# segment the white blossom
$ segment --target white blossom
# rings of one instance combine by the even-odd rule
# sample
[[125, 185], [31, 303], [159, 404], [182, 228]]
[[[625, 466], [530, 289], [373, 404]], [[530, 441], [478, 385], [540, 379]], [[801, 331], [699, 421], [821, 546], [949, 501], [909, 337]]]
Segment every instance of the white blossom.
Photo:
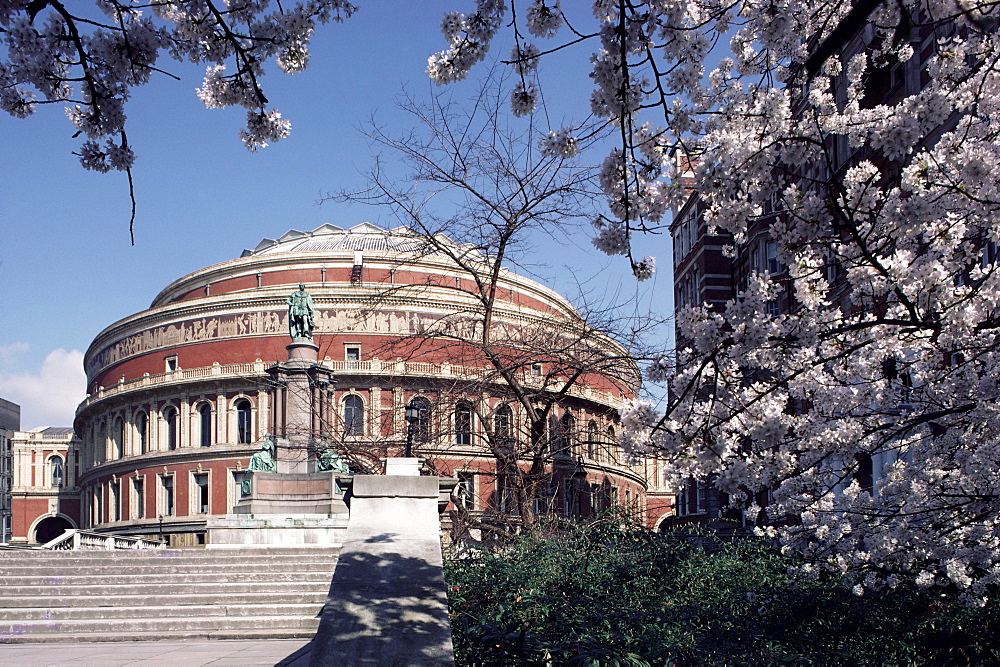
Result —
[[282, 138], [287, 137], [290, 131], [290, 122], [282, 118], [278, 111], [273, 109], [266, 112], [248, 111], [246, 128], [240, 131], [240, 138], [248, 150], [255, 151], [265, 147], [270, 143], [277, 141]]
[[557, 33], [563, 22], [558, 0], [536, 0], [527, 9], [526, 14], [527, 26], [533, 36], [545, 38], [552, 37]]
[[[723, 252], [740, 267], [758, 261], [727, 303], [684, 307], [676, 312], [678, 348], [647, 367], [647, 378], [671, 383], [673, 400], [666, 415], [636, 404], [623, 413], [624, 441], [636, 453], [654, 449], [671, 460], [670, 477], [709, 480], [738, 504], [765, 490], [772, 500], [761, 514], [777, 522], [760, 531], [807, 558], [802, 574], [816, 578], [824, 569], [847, 576], [856, 593], [897, 585], [904, 574], [922, 586], [950, 584], [962, 590], [969, 604], [981, 604], [1000, 581], [1000, 344], [999, 179], [1000, 79], [993, 64], [1000, 47], [996, 6], [908, 0], [880, 5], [860, 39], [837, 44], [825, 62], [807, 62], [853, 6], [821, 0], [767, 4], [746, 0], [729, 7], [710, 0], [625, 3], [593, 0], [593, 25], [572, 26], [592, 38], [590, 111], [611, 126], [619, 140], [594, 162], [609, 214], [595, 221], [594, 245], [605, 253], [629, 256], [637, 277], [649, 277], [654, 263], [631, 259], [643, 236], [697, 191], [706, 228], [724, 235]], [[896, 38], [895, 30], [904, 13], [919, 17], [920, 49]], [[536, 17], [548, 3], [531, 3], [528, 33], [549, 37], [559, 26]], [[765, 267], [757, 254], [766, 238], [775, 252]], [[541, 147], [558, 155], [562, 143], [550, 134]]]
[[539, 143], [540, 147], [544, 154], [551, 156], [555, 156], [567, 158], [576, 156], [578, 152], [578, 143], [576, 137], [572, 135], [572, 128], [565, 128], [558, 131], [550, 131], [547, 136], [543, 137]]
[[532, 114], [535, 110], [537, 104], [538, 90], [534, 83], [530, 82], [519, 82], [515, 86], [511, 93], [511, 105], [512, 111], [515, 116], [523, 116]]
[[309, 59], [309, 42], [317, 24], [349, 17], [356, 8], [344, 0], [308, 0], [276, 7], [266, 0], [242, 3], [217, 13], [206, 3], [181, 0], [159, 0], [152, 4], [98, 0], [93, 3], [70, 3], [57, 9], [55, 5], [0, 2], [0, 110], [22, 118], [34, 112], [38, 101], [67, 103], [66, 116], [86, 138], [78, 153], [83, 167], [99, 171], [129, 169], [135, 157], [125, 141], [126, 105], [133, 87], [145, 84], [162, 68], [159, 59], [164, 52], [179, 60], [207, 65], [205, 81], [196, 93], [208, 108], [238, 105], [253, 111], [253, 124], [241, 133], [248, 147], [255, 149], [288, 134], [288, 121], [277, 122], [273, 112], [267, 108], [260, 81], [266, 63], [273, 59], [281, 69], [292, 74], [305, 68]]

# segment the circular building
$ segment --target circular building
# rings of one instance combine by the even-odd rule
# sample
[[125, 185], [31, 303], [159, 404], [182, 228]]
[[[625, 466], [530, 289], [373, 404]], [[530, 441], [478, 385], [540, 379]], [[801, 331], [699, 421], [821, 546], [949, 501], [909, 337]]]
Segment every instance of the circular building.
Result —
[[332, 450], [356, 472], [381, 472], [383, 458], [403, 455], [409, 447], [432, 473], [459, 479], [450, 515], [470, 522], [517, 521], [545, 513], [585, 517], [617, 503], [645, 513], [647, 483], [644, 462], [629, 462], [614, 442], [619, 411], [635, 393], [640, 376], [623, 347], [586, 323], [572, 305], [550, 289], [502, 268], [494, 273], [488, 259], [476, 250], [439, 236], [427, 240], [404, 228], [387, 231], [365, 222], [347, 230], [327, 224], [311, 232], [290, 231], [276, 240], [266, 239], [240, 257], [196, 271], [168, 285], [145, 310], [110, 325], [97, 336], [85, 355], [88, 395], [78, 408], [74, 426], [82, 443], [77, 484], [81, 494], [81, 526], [121, 534], [168, 535], [174, 545], [202, 543], [207, 519], [231, 513], [250, 460], [268, 434], [290, 435], [280, 409], [283, 387], [268, 370], [289, 357], [289, 295], [303, 285], [314, 306], [312, 333], [325, 380], [315, 384], [307, 463], [313, 471], [322, 452]]

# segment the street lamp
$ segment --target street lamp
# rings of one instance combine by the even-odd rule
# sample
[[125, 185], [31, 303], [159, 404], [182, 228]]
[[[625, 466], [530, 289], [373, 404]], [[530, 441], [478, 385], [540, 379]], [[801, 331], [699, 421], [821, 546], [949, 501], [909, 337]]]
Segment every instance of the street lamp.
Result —
[[404, 455], [407, 458], [411, 458], [414, 433], [416, 425], [420, 418], [421, 409], [416, 406], [411, 404], [406, 406], [405, 411], [405, 419], [407, 423], [407, 434], [406, 445]]

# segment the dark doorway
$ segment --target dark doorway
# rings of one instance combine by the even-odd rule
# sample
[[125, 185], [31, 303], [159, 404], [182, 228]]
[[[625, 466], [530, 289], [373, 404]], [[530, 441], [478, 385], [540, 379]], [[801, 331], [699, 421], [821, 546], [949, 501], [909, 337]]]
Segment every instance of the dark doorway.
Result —
[[40, 522], [37, 526], [35, 532], [35, 541], [40, 544], [46, 543], [62, 535], [64, 531], [74, 527], [69, 521], [61, 517], [48, 517]]

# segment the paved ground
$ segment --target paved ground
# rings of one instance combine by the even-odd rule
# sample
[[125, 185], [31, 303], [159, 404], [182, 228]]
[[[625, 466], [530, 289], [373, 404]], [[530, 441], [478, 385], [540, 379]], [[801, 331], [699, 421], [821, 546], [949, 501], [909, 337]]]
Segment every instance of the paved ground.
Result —
[[204, 665], [242, 667], [261, 665], [275, 665], [305, 667], [309, 665], [310, 639], [270, 639], [264, 640], [138, 641], [130, 642], [22, 644], [0, 645], [0, 665], [9, 666], [91, 665], [104, 667], [146, 664], [196, 666]]

